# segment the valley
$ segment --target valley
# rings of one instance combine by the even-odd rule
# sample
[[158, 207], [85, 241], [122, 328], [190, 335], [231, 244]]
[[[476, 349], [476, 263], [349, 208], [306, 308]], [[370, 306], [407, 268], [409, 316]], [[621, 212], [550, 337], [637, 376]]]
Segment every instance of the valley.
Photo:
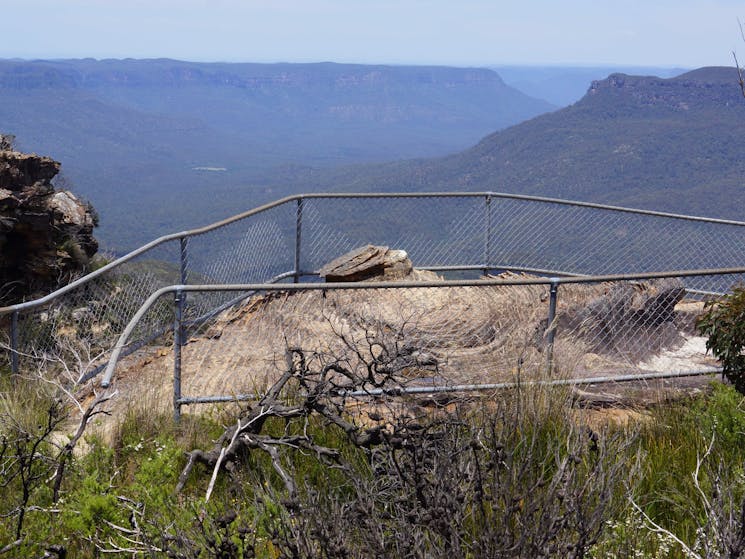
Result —
[[83, 60], [40, 61], [0, 60], [0, 126], [4, 132], [16, 135], [18, 149], [46, 154], [62, 162], [62, 173], [81, 195], [92, 202], [102, 217], [98, 235], [106, 249], [120, 254], [165, 233], [208, 223], [274, 198], [308, 189], [316, 172], [339, 165], [436, 156], [467, 148], [486, 134], [556, 108], [549, 103], [528, 96], [508, 86], [492, 70], [475, 68], [384, 66], [344, 64], [247, 64], [193, 63], [165, 59], [143, 60]]
[[[577, 102], [561, 109], [511, 88], [492, 70], [326, 64], [203, 64], [163, 60], [10, 61], [0, 61], [0, 123], [16, 135], [19, 148], [49, 154], [62, 161], [62, 182], [94, 205], [102, 218], [97, 234], [105, 251], [119, 255], [163, 234], [206, 224], [268, 201], [299, 192], [496, 191], [536, 195], [741, 220], [743, 195], [740, 180], [745, 169], [738, 150], [745, 108], [733, 68], [703, 68], [670, 78], [616, 74], [587, 84], [587, 93]], [[547, 80], [560, 80], [564, 94], [595, 69], [557, 71], [505, 68], [511, 79], [539, 93]]]

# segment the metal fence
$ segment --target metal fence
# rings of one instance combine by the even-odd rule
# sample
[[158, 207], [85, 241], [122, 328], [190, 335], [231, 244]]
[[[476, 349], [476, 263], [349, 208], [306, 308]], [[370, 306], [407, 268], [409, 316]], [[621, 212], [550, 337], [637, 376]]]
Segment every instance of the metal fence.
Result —
[[[696, 333], [695, 321], [710, 295], [685, 291], [686, 280], [736, 282], [742, 278], [745, 268], [726, 270], [581, 277], [525, 278], [478, 280], [427, 280], [398, 282], [169, 286], [154, 294], [140, 311], [141, 317], [164, 300], [174, 302], [177, 310], [185, 295], [214, 292], [236, 294], [243, 302], [225, 310], [200, 329], [176, 311], [173, 351], [123, 366], [146, 378], [162, 378], [163, 371], [173, 368], [173, 406], [177, 418], [183, 405], [248, 399], [265, 390], [285, 369], [288, 348], [316, 361], [319, 369], [331, 363], [341, 363], [349, 370], [365, 371], [369, 367], [394, 371], [398, 379], [395, 392], [433, 393], [494, 388], [509, 385], [523, 372], [523, 381], [531, 381], [539, 371], [569, 373], [580, 383], [596, 382], [599, 375], [618, 380], [706, 374], [719, 370], [705, 351], [705, 340]], [[120, 351], [127, 347], [130, 330], [124, 330], [102, 382], [106, 387], [113, 377]], [[371, 380], [349, 395], [384, 393]], [[157, 400], [169, 400], [169, 387], [163, 386]], [[143, 383], [149, 393], [154, 385]], [[137, 325], [140, 315], [129, 326]]]
[[[725, 293], [743, 278], [741, 247], [745, 245], [745, 223], [488, 192], [484, 193], [390, 194], [318, 194], [293, 196], [203, 228], [162, 237], [43, 299], [0, 309], [0, 318], [8, 334], [7, 360], [14, 371], [74, 352], [84, 352], [81, 380], [102, 371], [119, 336], [149, 296], [164, 286], [192, 286], [167, 290], [176, 301], [163, 299], [149, 308], [128, 337], [126, 351], [131, 352], [159, 336], [170, 335], [175, 318], [178, 323], [176, 346], [185, 348], [187, 366], [211, 370], [203, 364], [220, 356], [226, 369], [242, 375], [240, 363], [258, 353], [246, 348], [264, 336], [288, 343], [293, 337], [315, 338], [300, 325], [330, 323], [323, 303], [335, 298], [353, 314], [356, 303], [366, 309], [372, 320], [388, 303], [365, 299], [370, 292], [308, 288], [322, 265], [345, 252], [368, 243], [406, 250], [416, 268], [434, 270], [447, 278], [471, 281], [485, 272], [520, 271], [555, 279], [519, 280], [518, 284], [482, 283], [410, 286], [408, 295], [391, 286], [410, 316], [406, 324], [424, 324], [435, 315], [443, 320], [431, 335], [425, 327], [414, 328], [422, 353], [437, 353], [438, 379], [446, 361], [471, 380], [484, 377], [484, 370], [508, 371], [545, 358], [547, 343], [555, 348], [554, 356], [569, 354], [568, 346], [582, 340], [584, 351], [573, 366], [579, 371], [595, 372], [628, 364], [628, 369], [639, 369], [639, 354], [653, 359], [666, 349], [692, 343], [685, 333], [700, 301]], [[263, 294], [253, 301], [275, 300], [267, 294], [281, 289], [298, 308], [286, 315], [276, 313], [240, 330], [242, 339], [214, 334], [236, 300], [246, 300], [248, 283]], [[672, 312], [669, 304], [645, 309], [639, 290], [661, 289], [654, 277], [669, 276], [675, 298]], [[594, 279], [587, 284], [569, 279], [604, 274], [638, 274], [634, 279]], [[472, 345], [462, 336], [486, 340], [494, 352], [486, 352], [475, 340]], [[470, 348], [470, 359], [454, 357], [453, 348]], [[581, 285], [586, 294], [577, 296], [574, 311], [565, 310]], [[552, 297], [562, 282], [569, 282], [565, 296]], [[491, 309], [489, 319], [478, 320], [475, 310]], [[515, 348], [496, 351], [497, 346], [505, 346], [507, 336]], [[243, 288], [199, 288], [238, 284]], [[266, 285], [291, 281], [301, 286]], [[190, 394], [206, 394], [196, 384]], [[519, 335], [503, 325], [515, 323]], [[681, 309], [686, 303], [692, 308], [686, 315]], [[443, 298], [446, 306], [430, 306]], [[559, 305], [551, 317], [551, 301]], [[469, 289], [474, 301], [463, 299]], [[218, 346], [203, 342], [220, 339]], [[203, 354], [191, 353], [204, 346]]]

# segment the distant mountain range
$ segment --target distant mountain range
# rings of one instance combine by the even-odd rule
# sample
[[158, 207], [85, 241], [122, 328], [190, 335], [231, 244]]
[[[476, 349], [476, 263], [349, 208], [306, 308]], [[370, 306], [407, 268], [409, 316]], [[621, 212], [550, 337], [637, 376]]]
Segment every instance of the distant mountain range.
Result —
[[90, 199], [100, 213], [102, 246], [122, 252], [162, 234], [204, 224], [286, 194], [309, 191], [490, 190], [543, 195], [745, 220], [745, 160], [739, 143], [745, 135], [745, 104], [733, 68], [703, 68], [672, 78], [615, 74], [587, 84], [585, 97], [561, 111], [510, 88], [491, 70], [432, 67], [400, 67], [323, 64], [203, 64], [162, 60], [122, 60], [26, 61], [0, 61], [0, 130], [16, 134], [20, 148], [50, 155], [64, 162], [62, 169], [75, 191]]
[[450, 156], [341, 170], [322, 178], [316, 177], [315, 187], [320, 190], [491, 190], [556, 197], [743, 220], [745, 216], [745, 161], [741, 142], [745, 135], [745, 100], [739, 88], [735, 68], [716, 67], [695, 70], [670, 79], [614, 74], [603, 80], [593, 82], [583, 99], [571, 106], [530, 120], [487, 136], [472, 148]]
[[[265, 189], [277, 174], [274, 168], [288, 165], [316, 167], [441, 155], [468, 147], [493, 130], [504, 128], [556, 107], [511, 88], [492, 70], [439, 67], [373, 66], [333, 64], [252, 64], [196, 63], [167, 60], [84, 60], [44, 61], [0, 60], [0, 131], [15, 134], [19, 148], [49, 155], [63, 162], [62, 172], [81, 195], [90, 198], [101, 214], [101, 235], [105, 245], [120, 247], [147, 240], [154, 234], [211, 220], [256, 203], [247, 191]], [[243, 185], [243, 200], [225, 199], [213, 189], [221, 189]], [[284, 190], [304, 190], [303, 184], [279, 185]], [[129, 230], [133, 218], [143, 225], [134, 232]]]

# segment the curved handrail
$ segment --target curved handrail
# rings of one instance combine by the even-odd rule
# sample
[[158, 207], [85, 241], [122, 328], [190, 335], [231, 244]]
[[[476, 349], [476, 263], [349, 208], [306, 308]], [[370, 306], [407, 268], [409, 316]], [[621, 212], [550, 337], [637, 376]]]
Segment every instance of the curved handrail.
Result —
[[576, 201], [564, 199], [490, 191], [471, 192], [444, 191], [440, 192], [383, 193], [309, 193], [288, 197], [287, 200], [296, 199], [341, 198], [406, 198], [429, 197], [487, 197], [547, 203], [621, 212], [642, 215], [670, 218], [688, 221], [740, 226], [745, 226], [745, 221], [732, 220], [648, 210], [588, 202]]
[[205, 226], [162, 236], [92, 272], [41, 298], [0, 308], [0, 316], [41, 306], [105, 274], [111, 270], [160, 245], [173, 240], [178, 240], [203, 234], [291, 202], [307, 199], [406, 198], [442, 198], [446, 197], [481, 198], [486, 197], [527, 201], [564, 205], [683, 220], [688, 221], [729, 225], [745, 227], [745, 222], [655, 211], [545, 197], [487, 191], [481, 192], [464, 192], [445, 191], [439, 192], [383, 193], [311, 193], [291, 195]]
[[26, 302], [0, 308], [0, 315], [32, 308], [49, 302], [100, 276], [157, 246], [170, 241], [202, 234], [237, 221], [268, 210], [296, 199], [298, 196], [290, 196], [258, 207], [221, 221], [203, 227], [162, 236], [109, 263], [101, 268], [70, 283], [41, 298]]

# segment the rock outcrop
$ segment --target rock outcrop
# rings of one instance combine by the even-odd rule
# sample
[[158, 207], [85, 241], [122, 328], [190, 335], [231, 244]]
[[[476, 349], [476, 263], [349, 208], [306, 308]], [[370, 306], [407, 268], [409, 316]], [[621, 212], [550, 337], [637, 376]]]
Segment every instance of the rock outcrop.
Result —
[[394, 281], [435, 281], [443, 279], [436, 273], [431, 271], [418, 269], [414, 267], [406, 251], [393, 249], [386, 246], [368, 245], [357, 248], [332, 260], [320, 269], [319, 274], [326, 282]]
[[413, 272], [413, 266], [405, 251], [401, 250], [393, 250], [386, 246], [367, 245], [351, 251], [335, 259], [321, 268], [320, 274], [327, 282], [350, 282], [376, 280], [396, 280], [405, 278]]
[[51, 181], [59, 173], [60, 163], [51, 158], [15, 151], [7, 137], [0, 135], [0, 305], [8, 304], [47, 293], [85, 271], [98, 246], [92, 232], [98, 222], [92, 206], [82, 202], [69, 191], [55, 189]]
[[[628, 359], [640, 361], [666, 348], [682, 344], [682, 331], [692, 320], [690, 312], [682, 315], [678, 310], [678, 306], [685, 296], [685, 287], [678, 277], [639, 282], [635, 284], [629, 282], [607, 284], [600, 295], [578, 302], [559, 312], [557, 316], [558, 330], [573, 332], [576, 337], [588, 344], [592, 352], [604, 355], [623, 355]], [[689, 327], [689, 334], [694, 334], [694, 329]]]

